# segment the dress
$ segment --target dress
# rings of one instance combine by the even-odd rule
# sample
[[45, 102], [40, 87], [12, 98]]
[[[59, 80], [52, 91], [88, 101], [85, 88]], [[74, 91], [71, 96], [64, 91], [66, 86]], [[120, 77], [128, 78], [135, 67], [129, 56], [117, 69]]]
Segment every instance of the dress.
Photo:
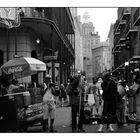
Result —
[[50, 117], [52, 119], [54, 119], [55, 115], [55, 102], [54, 95], [52, 93], [52, 89], [50, 88], [48, 88], [45, 93], [43, 97], [43, 118], [44, 120], [49, 118]]
[[[110, 81], [105, 81], [101, 84], [103, 91], [103, 98], [104, 102], [103, 107], [102, 117], [104, 118], [105, 117], [112, 116], [112, 117], [116, 115], [116, 111], [117, 99], [118, 95], [116, 83], [112, 80], [108, 80]], [[113, 122], [109, 122], [112, 120], [106, 120], [110, 123], [115, 123]], [[107, 123], [105, 122], [104, 121], [104, 120], [100, 123]]]

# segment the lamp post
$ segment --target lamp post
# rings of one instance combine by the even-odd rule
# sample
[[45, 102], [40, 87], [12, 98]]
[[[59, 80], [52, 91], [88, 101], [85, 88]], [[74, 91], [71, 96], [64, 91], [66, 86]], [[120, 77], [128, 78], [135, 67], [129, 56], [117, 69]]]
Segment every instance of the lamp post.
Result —
[[127, 62], [129, 61], [125, 62], [125, 77], [127, 83], [129, 79], [129, 62]]

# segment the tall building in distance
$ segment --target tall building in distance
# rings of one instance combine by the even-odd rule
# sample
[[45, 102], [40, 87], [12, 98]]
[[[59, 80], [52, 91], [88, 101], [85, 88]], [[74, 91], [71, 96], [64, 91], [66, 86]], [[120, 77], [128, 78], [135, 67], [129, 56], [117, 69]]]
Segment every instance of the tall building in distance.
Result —
[[82, 30], [81, 15], [80, 17], [77, 13], [77, 8], [70, 8], [74, 21], [75, 29], [75, 68], [76, 72], [81, 71], [83, 71], [83, 45], [82, 34]]
[[114, 55], [112, 54], [112, 50], [114, 46], [114, 24], [112, 24], [111, 23], [110, 28], [108, 35], [107, 42], [109, 43], [108, 54], [109, 52], [108, 59], [108, 65], [107, 69], [110, 70], [112, 70], [114, 67]]
[[108, 70], [110, 65], [109, 64], [109, 53], [110, 55], [109, 48], [109, 43], [107, 42], [102, 42], [98, 44], [92, 49], [92, 63], [93, 73], [93, 77], [99, 76], [99, 75], [104, 73]]
[[100, 43], [100, 35], [99, 37], [98, 32], [95, 32], [95, 28], [93, 24], [90, 20], [90, 14], [89, 16], [88, 12], [85, 12], [83, 16], [82, 30], [83, 46], [83, 70], [84, 70], [86, 74], [87, 82], [90, 82], [91, 84], [93, 75], [92, 62], [92, 50], [95, 46], [96, 45]]

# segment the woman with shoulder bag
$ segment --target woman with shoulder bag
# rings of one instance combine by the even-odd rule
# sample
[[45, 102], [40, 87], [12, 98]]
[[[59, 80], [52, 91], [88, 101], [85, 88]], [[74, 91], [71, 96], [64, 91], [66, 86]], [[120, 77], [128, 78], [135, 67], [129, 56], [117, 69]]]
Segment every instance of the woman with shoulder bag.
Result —
[[[53, 126], [54, 122], [55, 116], [55, 111], [56, 107], [55, 103], [54, 90], [53, 85], [52, 83], [48, 83], [47, 86], [47, 87], [44, 92], [43, 99], [43, 130], [49, 132], [47, 131], [52, 132], [56, 132], [56, 129], [55, 131]], [[50, 128], [49, 125], [49, 118], [50, 120]]]

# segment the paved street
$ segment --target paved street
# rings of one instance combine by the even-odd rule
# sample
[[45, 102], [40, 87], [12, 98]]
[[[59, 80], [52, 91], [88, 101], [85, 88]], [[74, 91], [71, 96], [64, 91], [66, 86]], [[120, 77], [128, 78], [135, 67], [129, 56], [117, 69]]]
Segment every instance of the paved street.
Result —
[[[71, 121], [70, 123], [71, 118], [70, 115], [71, 117], [70, 107], [60, 107], [58, 108], [57, 109], [56, 114], [55, 129], [56, 129], [58, 133], [71, 133], [71, 129], [70, 125]], [[134, 129], [134, 125], [130, 124], [129, 126], [119, 128], [119, 129], [115, 126], [117, 125], [114, 125], [115, 131], [114, 133], [132, 133]], [[97, 133], [97, 132], [99, 125], [87, 124], [89, 125], [84, 125], [84, 129], [86, 130], [86, 133]], [[35, 133], [42, 132], [41, 127], [42, 126], [35, 126], [37, 127], [32, 127], [28, 128], [28, 132]], [[106, 130], [106, 126], [104, 126], [104, 133], [108, 133], [109, 131]]]

